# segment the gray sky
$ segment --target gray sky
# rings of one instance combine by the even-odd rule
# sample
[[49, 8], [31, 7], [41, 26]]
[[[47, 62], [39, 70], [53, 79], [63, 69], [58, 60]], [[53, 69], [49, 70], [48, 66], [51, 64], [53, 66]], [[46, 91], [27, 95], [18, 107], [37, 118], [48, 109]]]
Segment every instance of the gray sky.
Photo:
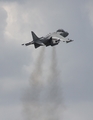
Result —
[[[53, 32], [60, 28], [62, 28], [69, 32], [69, 38], [74, 39], [74, 42], [69, 44], [60, 43], [56, 48], [57, 50], [57, 54], [58, 68], [60, 72], [60, 77], [62, 81], [63, 93], [64, 103], [66, 108], [63, 113], [63, 119], [66, 120], [88, 120], [86, 119], [93, 120], [93, 92], [92, 94], [93, 88], [93, 50], [93, 1], [91, 0], [52, 0], [42, 1], [44, 0], [37, 1], [39, 0], [0, 0], [0, 44], [0, 85], [0, 119], [3, 120], [19, 120], [17, 119], [23, 120], [23, 108], [21, 99], [23, 94], [25, 90], [29, 85], [29, 80], [31, 73], [33, 70], [35, 61], [39, 53], [40, 49], [35, 50], [33, 46], [25, 47], [20, 46], [22, 43], [30, 41], [32, 38], [30, 32], [33, 30], [39, 36], [45, 35], [51, 32]], [[44, 65], [46, 73], [48, 66], [48, 62], [50, 58], [52, 47], [46, 47], [46, 53]]]

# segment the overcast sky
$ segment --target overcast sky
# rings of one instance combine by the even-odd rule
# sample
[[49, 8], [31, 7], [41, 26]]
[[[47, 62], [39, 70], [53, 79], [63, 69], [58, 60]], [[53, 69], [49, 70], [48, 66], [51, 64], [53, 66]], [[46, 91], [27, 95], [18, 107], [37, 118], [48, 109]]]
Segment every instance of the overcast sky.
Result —
[[[62, 81], [62, 90], [63, 90], [62, 94], [64, 101], [65, 109], [63, 113], [63, 120], [93, 120], [93, 1], [91, 0], [45, 0], [47, 1], [41, 0], [4, 0], [0, 0], [0, 56], [0, 120], [23, 120], [23, 105], [21, 100], [26, 88], [28, 88], [29, 84], [29, 79], [38, 55], [41, 48], [35, 49], [34, 50], [34, 46], [22, 47], [21, 44], [27, 42], [31, 41], [32, 39], [30, 31], [34, 31], [38, 36], [43, 36], [51, 32], [53, 32], [60, 28], [61, 28], [69, 32], [69, 38], [74, 40], [74, 42], [67, 44], [61, 42], [56, 48], [58, 65], [58, 69], [60, 72], [60, 78]], [[44, 50], [46, 51], [45, 58], [44, 66], [46, 71], [49, 65], [48, 62], [51, 58], [52, 47], [48, 47]]]

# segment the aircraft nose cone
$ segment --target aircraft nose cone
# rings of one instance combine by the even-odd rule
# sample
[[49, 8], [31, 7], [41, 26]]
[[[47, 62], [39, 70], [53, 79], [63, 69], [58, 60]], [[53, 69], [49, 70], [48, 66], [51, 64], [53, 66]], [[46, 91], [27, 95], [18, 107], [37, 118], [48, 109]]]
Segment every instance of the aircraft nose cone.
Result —
[[70, 42], [74, 41], [75, 40], [70, 40]]
[[70, 40], [68, 41], [65, 42], [68, 43], [73, 41], [75, 40]]

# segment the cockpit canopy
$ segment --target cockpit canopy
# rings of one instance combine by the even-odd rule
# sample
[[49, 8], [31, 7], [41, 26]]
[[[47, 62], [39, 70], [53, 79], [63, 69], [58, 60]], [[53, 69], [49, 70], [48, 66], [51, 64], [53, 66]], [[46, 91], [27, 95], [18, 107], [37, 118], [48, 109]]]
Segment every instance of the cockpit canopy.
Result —
[[70, 34], [62, 29], [59, 29], [56, 31], [61, 33], [59, 34], [63, 36], [64, 37], [66, 37]]
[[58, 29], [57, 32], [66, 32], [62, 29]]

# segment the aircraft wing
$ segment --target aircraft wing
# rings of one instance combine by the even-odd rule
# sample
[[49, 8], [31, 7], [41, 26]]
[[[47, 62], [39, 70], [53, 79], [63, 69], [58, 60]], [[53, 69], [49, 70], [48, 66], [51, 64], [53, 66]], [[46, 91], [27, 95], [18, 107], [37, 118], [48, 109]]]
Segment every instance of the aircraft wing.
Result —
[[64, 42], [68, 43], [74, 41], [69, 39], [68, 38], [64, 37], [58, 33], [56, 32], [55, 32], [51, 34], [51, 37], [57, 38]]

